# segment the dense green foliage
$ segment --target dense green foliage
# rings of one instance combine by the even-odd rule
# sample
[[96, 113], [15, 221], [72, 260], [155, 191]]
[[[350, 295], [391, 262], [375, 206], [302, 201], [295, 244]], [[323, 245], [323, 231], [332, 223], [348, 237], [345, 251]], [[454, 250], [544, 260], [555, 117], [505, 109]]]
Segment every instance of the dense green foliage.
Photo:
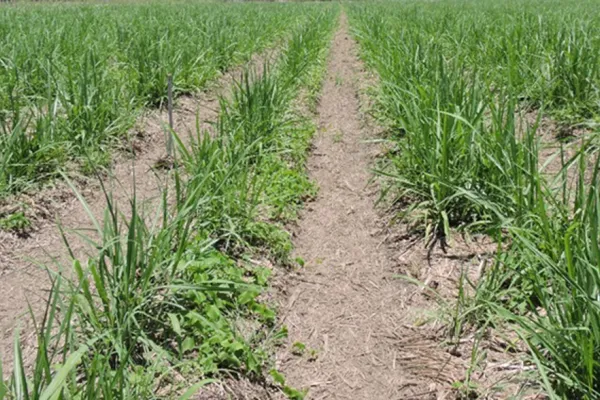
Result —
[[583, 12], [591, 6], [557, 7], [546, 2], [523, 4], [482, 5], [476, 2], [458, 3], [446, 2], [433, 5], [410, 3], [355, 8], [354, 18], [365, 61], [376, 70], [381, 79], [380, 104], [382, 113], [392, 125], [393, 134], [400, 139], [396, 141], [398, 156], [391, 160], [399, 166], [394, 170], [405, 189], [427, 213], [426, 218], [438, 231], [447, 230], [447, 226], [497, 219], [486, 205], [464, 200], [464, 197], [485, 195], [482, 199], [503, 207], [502, 215], [518, 216], [530, 207], [532, 193], [523, 194], [527, 171], [537, 167], [528, 142], [519, 138], [520, 132], [529, 128], [516, 114], [526, 106], [538, 108], [579, 120], [598, 114], [600, 110], [600, 71], [597, 66], [600, 43], [600, 14]]
[[[85, 262], [74, 260], [74, 280], [56, 277], [46, 317], [39, 327], [39, 349], [33, 375], [26, 374], [22, 364], [19, 340], [15, 344], [16, 363], [12, 379], [0, 388], [0, 399], [6, 389], [10, 398], [55, 398], [76, 399], [188, 398], [206, 382], [205, 377], [219, 378], [220, 374], [242, 374], [251, 379], [263, 379], [269, 363], [269, 347], [286, 333], [275, 325], [275, 310], [259, 298], [267, 285], [270, 271], [265, 265], [290, 263], [291, 239], [281, 226], [281, 217], [292, 217], [304, 198], [314, 191], [304, 172], [304, 160], [314, 128], [311, 122], [294, 109], [301, 92], [318, 90], [330, 39], [338, 11], [336, 7], [292, 6], [302, 13], [278, 59], [260, 72], [248, 68], [233, 88], [230, 96], [223, 96], [220, 103], [220, 118], [214, 135], [201, 131], [188, 147], [173, 133], [177, 146], [177, 166], [173, 171], [174, 193], [165, 193], [157, 215], [140, 215], [133, 199], [129, 218], [125, 219], [107, 194], [108, 207], [102, 222], [93, 220], [100, 239], [95, 245], [99, 253]], [[300, 398], [303, 394], [286, 386], [279, 380], [282, 390], [292, 397]]]
[[[461, 299], [455, 321], [470, 322], [486, 328], [511, 323], [530, 346], [533, 361], [537, 364], [540, 381], [551, 398], [592, 399], [600, 398], [600, 253], [599, 249], [600, 198], [594, 121], [600, 114], [600, 15], [597, 2], [560, 2], [550, 1], [512, 2], [444, 1], [351, 5], [349, 11], [363, 57], [381, 79], [376, 94], [379, 116], [390, 126], [389, 141], [391, 149], [379, 172], [390, 178], [387, 193], [404, 206], [404, 214], [415, 218], [431, 235], [448, 236], [453, 228], [487, 233], [498, 240], [498, 250], [492, 265], [478, 282], [465, 282], [477, 289], [474, 299]], [[551, 118], [566, 126], [581, 121], [591, 127], [580, 140], [569, 143], [539, 133], [540, 119]], [[558, 149], [552, 158], [539, 150], [550, 144]], [[558, 173], [544, 169], [550, 163], [559, 164]]]
[[21, 5], [0, 8], [0, 194], [26, 189], [33, 183], [47, 181], [75, 161], [85, 173], [110, 161], [110, 148], [129, 128], [142, 107], [160, 104], [167, 96], [167, 75], [173, 74], [175, 94], [188, 93], [199, 89], [226, 68], [248, 59], [253, 53], [273, 44], [301, 22], [305, 15], [300, 6], [184, 3], [176, 4], [139, 3], [114, 5], [100, 4]]

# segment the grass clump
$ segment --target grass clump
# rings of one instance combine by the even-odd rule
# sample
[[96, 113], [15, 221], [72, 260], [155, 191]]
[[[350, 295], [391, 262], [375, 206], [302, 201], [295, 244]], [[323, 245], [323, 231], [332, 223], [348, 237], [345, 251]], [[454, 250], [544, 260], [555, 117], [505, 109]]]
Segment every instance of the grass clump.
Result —
[[[598, 159], [596, 135], [586, 132], [581, 139], [566, 143], [557, 131], [554, 138], [542, 135], [541, 122], [553, 120], [562, 125], [585, 124], [593, 127], [599, 115], [600, 76], [597, 65], [599, 51], [597, 2], [504, 2], [500, 4], [445, 1], [433, 4], [411, 3], [349, 6], [351, 20], [365, 60], [381, 80], [375, 93], [377, 115], [390, 129], [386, 138], [390, 151], [377, 172], [389, 179], [385, 194], [401, 207], [401, 216], [415, 219], [418, 227], [433, 237], [446, 237], [456, 230], [486, 233], [497, 242], [497, 250], [478, 282], [462, 278], [452, 333], [459, 336], [467, 325], [482, 329], [476, 336], [481, 338], [489, 328], [514, 330], [529, 349], [529, 360], [536, 366], [535, 377], [550, 399], [595, 399], [600, 397], [600, 331], [598, 305], [600, 291]], [[474, 394], [468, 377], [460, 386], [467, 396]], [[559, 149], [551, 156], [541, 150], [550, 141]], [[552, 163], [558, 171], [546, 169]], [[479, 356], [475, 347], [472, 360]]]
[[[232, 96], [220, 99], [220, 117], [215, 133], [199, 132], [188, 147], [176, 134], [178, 168], [173, 169], [173, 188], [165, 192], [153, 215], [140, 214], [134, 195], [129, 209], [123, 211], [106, 195], [108, 207], [102, 220], [95, 220], [90, 212], [98, 239], [88, 238], [99, 252], [87, 260], [73, 259], [74, 280], [66, 280], [57, 275], [48, 317], [38, 330], [44, 343], [35, 361], [42, 372], [30, 378], [21, 362], [16, 363], [13, 378], [3, 385], [11, 397], [43, 397], [50, 391], [61, 398], [188, 398], [213, 378], [242, 375], [261, 382], [269, 365], [271, 345], [285, 335], [285, 329], [277, 328], [275, 310], [260, 297], [269, 283], [269, 263], [288, 263], [291, 246], [288, 235], [274, 217], [290, 213], [280, 202], [273, 200], [271, 187], [276, 186], [292, 192], [284, 178], [289, 170], [300, 175], [304, 158], [300, 154], [309, 135], [306, 125], [294, 115], [293, 103], [309, 75], [321, 79], [311, 72], [323, 62], [338, 8], [329, 6], [310, 13], [293, 33], [293, 37], [302, 36], [303, 48], [293, 45], [293, 38], [274, 64], [265, 66], [262, 73], [247, 69], [233, 88]], [[22, 348], [17, 341], [15, 348], [18, 360]], [[282, 384], [282, 391], [300, 393]]]
[[447, 236], [450, 227], [493, 227], [501, 221], [497, 214], [516, 219], [532, 207], [535, 190], [537, 146], [536, 122], [525, 122], [524, 113], [533, 107], [542, 114], [564, 115], [567, 106], [588, 111], [567, 113], [574, 119], [584, 120], [598, 116], [600, 78], [593, 57], [580, 57], [580, 53], [597, 53], [595, 42], [588, 39], [595, 31], [596, 14], [569, 10], [549, 4], [533, 2], [524, 7], [511, 2], [500, 5], [460, 4], [450, 1], [439, 7], [408, 3], [397, 9], [385, 4], [374, 7], [351, 6], [351, 16], [364, 59], [377, 73], [380, 79], [377, 101], [379, 114], [391, 128], [389, 163], [393, 166], [383, 171], [397, 182], [390, 190], [399, 201], [414, 204], [429, 230]]

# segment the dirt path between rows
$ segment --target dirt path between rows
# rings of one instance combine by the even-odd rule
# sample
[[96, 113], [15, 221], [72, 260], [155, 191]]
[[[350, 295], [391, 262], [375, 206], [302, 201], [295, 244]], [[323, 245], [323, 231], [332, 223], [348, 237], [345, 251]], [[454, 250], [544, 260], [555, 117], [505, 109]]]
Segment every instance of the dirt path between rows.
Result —
[[506, 398], [521, 392], [529, 384], [517, 377], [526, 367], [514, 354], [507, 357], [507, 340], [491, 333], [479, 343], [479, 354], [475, 364], [471, 358], [475, 338], [473, 332], [463, 331], [459, 341], [450, 338], [451, 317], [463, 271], [475, 282], [494, 247], [485, 237], [466, 240], [458, 235], [450, 239], [449, 247], [428, 247], [421, 235], [413, 233], [407, 224], [389, 224], [389, 217], [374, 207], [380, 190], [371, 173], [375, 157], [384, 151], [376, 141], [376, 127], [363, 111], [370, 106], [364, 90], [372, 81], [359, 58], [357, 45], [349, 33], [347, 17], [343, 12], [332, 44], [327, 72], [318, 109], [318, 132], [307, 168], [311, 177], [321, 187], [317, 199], [306, 207], [295, 231], [296, 256], [305, 260], [304, 270], [295, 275], [289, 275], [283, 290], [286, 295], [281, 305], [283, 321], [289, 332], [287, 344], [277, 354], [276, 367], [286, 376], [288, 385], [297, 389], [308, 389], [307, 399], [397, 400], [462, 398], [457, 391], [468, 374], [477, 387], [463, 398]]
[[[305, 260], [305, 268], [286, 305], [285, 323], [289, 330], [290, 345], [279, 354], [279, 366], [291, 385], [298, 388], [309, 388], [309, 398], [368, 399], [394, 399], [402, 387], [403, 377], [395, 364], [395, 350], [391, 339], [399, 321], [406, 289], [398, 280], [394, 280], [390, 255], [380, 236], [381, 220], [374, 208], [377, 188], [368, 184], [372, 177], [370, 167], [378, 146], [365, 141], [373, 138], [360, 119], [358, 92], [363, 69], [356, 53], [356, 45], [348, 32], [347, 17], [343, 14], [332, 44], [328, 70], [318, 109], [319, 132], [314, 142], [314, 151], [308, 163], [309, 174], [320, 186], [318, 198], [308, 206], [299, 224], [295, 239], [296, 255]], [[295, 342], [307, 346], [302, 357], [293, 356]]]
[[[93, 224], [85, 208], [66, 184], [58, 183], [58, 188], [50, 190], [43, 196], [37, 196], [36, 201], [48, 196], [51, 207], [50, 215], [42, 220], [30, 236], [25, 238], [0, 231], [0, 357], [5, 372], [10, 372], [13, 359], [13, 346], [15, 327], [19, 328], [24, 346], [26, 363], [35, 355], [36, 339], [31, 319], [28, 315], [28, 303], [37, 315], [43, 312], [51, 283], [44, 265], [56, 271], [60, 268], [67, 271], [71, 268], [71, 260], [59, 230], [57, 221], [63, 226], [75, 256], [82, 261], [97, 254], [97, 250], [81, 238], [81, 234], [94, 238]], [[130, 208], [129, 202], [135, 192], [142, 215], [155, 219], [162, 191], [169, 182], [168, 174], [158, 166], [167, 154], [165, 130], [169, 119], [166, 110], [150, 110], [140, 119], [132, 130], [132, 141], [125, 146], [132, 149], [129, 155], [125, 152], [117, 155], [111, 173], [103, 181], [119, 210], [128, 216]], [[194, 96], [184, 96], [178, 99], [174, 111], [174, 129], [185, 143], [191, 135], [196, 135], [198, 114], [201, 130], [210, 130], [219, 115], [219, 96], [228, 94], [235, 78], [239, 78], [243, 65], [225, 73], [204, 91]], [[77, 186], [96, 219], [102, 224], [102, 219], [107, 203], [98, 181]], [[266, 61], [274, 59], [277, 52], [276, 48], [254, 56], [248, 64], [256, 67], [259, 73]]]

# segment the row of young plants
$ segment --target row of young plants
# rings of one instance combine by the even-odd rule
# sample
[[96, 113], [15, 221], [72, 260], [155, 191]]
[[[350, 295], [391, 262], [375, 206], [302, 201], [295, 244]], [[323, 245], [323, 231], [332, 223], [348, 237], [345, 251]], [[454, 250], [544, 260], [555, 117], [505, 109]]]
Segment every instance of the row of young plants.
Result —
[[[515, 329], [529, 347], [531, 360], [536, 366], [536, 377], [550, 398], [581, 399], [600, 399], [600, 201], [597, 142], [593, 133], [600, 110], [600, 72], [597, 65], [600, 52], [600, 18], [597, 1], [567, 2], [544, 1], [487, 3], [445, 1], [441, 2], [363, 5], [349, 5], [351, 21], [365, 61], [377, 74], [381, 82], [375, 94], [381, 119], [389, 125], [389, 154], [378, 172], [390, 179], [385, 195], [432, 238], [446, 238], [454, 231], [485, 233], [498, 242], [497, 251], [478, 281], [465, 280], [464, 285], [473, 287], [473, 297], [460, 296], [451, 332], [459, 335], [465, 326], [480, 327], [481, 336], [490, 328]], [[562, 124], [583, 123], [588, 129], [585, 135], [570, 142], [540, 134], [540, 122], [550, 117]], [[550, 143], [558, 149], [550, 158], [542, 150]], [[549, 164], [558, 164], [558, 173], [550, 173]], [[474, 389], [466, 382], [467, 391]]]
[[245, 4], [167, 3], [152, 2], [125, 4], [20, 4], [0, 8], [0, 196], [21, 191], [59, 176], [61, 169], [77, 167], [82, 173], [90, 173], [99, 166], [107, 166], [110, 161], [110, 151], [123, 137], [143, 108], [160, 104], [166, 99], [168, 74], [172, 74], [175, 95], [197, 91], [226, 68], [245, 61], [253, 54], [278, 41], [307, 15], [318, 13], [315, 8], [293, 5], [286, 7], [276, 4], [249, 5]]
[[[37, 320], [38, 344], [37, 356], [29, 374], [24, 364], [18, 332], [16, 336], [14, 371], [9, 381], [0, 384], [0, 398], [31, 399], [70, 399], [191, 398], [204, 385], [219, 377], [242, 375], [262, 382], [270, 364], [270, 350], [287, 332], [276, 323], [276, 309], [259, 297], [267, 287], [271, 270], [268, 265], [292, 265], [290, 237], [281, 223], [293, 217], [305, 198], [314, 194], [315, 189], [303, 170], [306, 154], [315, 127], [308, 116], [303, 116], [297, 107], [307, 92], [312, 98], [319, 89], [329, 42], [338, 11], [336, 6], [323, 6], [316, 11], [311, 6], [274, 63], [265, 65], [259, 73], [254, 67], [244, 71], [229, 95], [221, 98], [219, 119], [214, 134], [199, 131], [188, 146], [173, 132], [178, 149], [171, 193], [166, 188], [156, 214], [141, 215], [134, 197], [131, 201], [130, 217], [126, 219], [106, 194], [108, 206], [102, 221], [92, 219], [100, 239], [93, 243], [99, 254], [87, 260], [73, 260], [73, 271], [52, 272], [53, 285], [44, 319]], [[291, 397], [302, 398], [302, 393], [286, 386], [280, 374], [273, 372], [280, 389]]]

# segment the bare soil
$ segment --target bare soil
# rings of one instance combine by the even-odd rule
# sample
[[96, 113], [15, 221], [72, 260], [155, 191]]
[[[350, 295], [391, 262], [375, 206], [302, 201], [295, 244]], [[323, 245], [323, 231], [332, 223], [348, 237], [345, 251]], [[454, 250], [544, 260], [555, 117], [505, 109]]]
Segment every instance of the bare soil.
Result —
[[[564, 182], [569, 191], [575, 192], [579, 175], [579, 166], [577, 160], [565, 171], [563, 166], [579, 154], [581, 148], [589, 143], [598, 133], [585, 124], [573, 126], [561, 124], [546, 115], [540, 119], [536, 134], [540, 142], [539, 165], [541, 171], [553, 188], [560, 189]], [[594, 151], [585, 157], [585, 182], [589, 184], [593, 176], [595, 161]], [[539, 117], [539, 111], [533, 110], [524, 115], [525, 126], [535, 126]]]
[[[308, 165], [309, 174], [321, 187], [317, 199], [304, 210], [295, 232], [296, 256], [306, 261], [303, 270], [286, 277], [281, 305], [283, 323], [289, 328], [289, 339], [277, 355], [277, 367], [287, 377], [287, 384], [298, 389], [308, 389], [308, 399], [447, 399], [460, 396], [454, 386], [464, 381], [468, 370], [473, 365], [473, 381], [480, 385], [475, 393], [481, 398], [505, 398], [520, 391], [525, 384], [515, 380], [525, 367], [516, 355], [507, 355], [506, 339], [490, 335], [481, 343], [485, 354], [475, 366], [470, 359], [474, 337], [466, 332], [457, 343], [449, 341], [447, 313], [455, 302], [461, 274], [465, 272], [474, 280], [484, 267], [494, 246], [484, 238], [454, 238], [444, 250], [439, 246], [427, 248], [422, 238], [410, 234], [407, 226], [389, 224], [389, 217], [375, 207], [379, 189], [371, 171], [377, 155], [384, 149], [376, 141], [376, 129], [363, 112], [367, 100], [363, 88], [371, 80], [358, 57], [356, 44], [349, 34], [346, 16], [342, 15], [339, 29], [333, 40], [327, 74], [318, 108], [318, 133]], [[420, 284], [408, 283], [412, 278]]]
[[[40, 315], [44, 310], [50, 287], [48, 267], [54, 271], [64, 271], [70, 273], [71, 259], [59, 230], [59, 224], [64, 228], [70, 246], [77, 258], [83, 261], [89, 256], [95, 256], [98, 251], [81, 236], [97, 239], [92, 221], [82, 204], [69, 186], [64, 183], [57, 183], [55, 188], [46, 189], [39, 193], [30, 193], [14, 199], [16, 203], [25, 201], [34, 212], [33, 218], [35, 222], [33, 230], [24, 236], [0, 231], [0, 354], [5, 372], [10, 370], [13, 359], [13, 344], [15, 328], [19, 328], [25, 349], [24, 359], [29, 361], [35, 354], [35, 333], [28, 309], [29, 304], [35, 315]], [[118, 209], [126, 215], [134, 192], [143, 215], [153, 219], [163, 189], [169, 185], [169, 175], [161, 165], [167, 158], [167, 142], [165, 129], [168, 125], [167, 109], [148, 110], [130, 132], [129, 139], [123, 146], [127, 151], [116, 154], [112, 170], [102, 180]], [[232, 84], [242, 71], [243, 66], [227, 71], [203, 92], [177, 99], [174, 109], [174, 129], [185, 144], [189, 142], [190, 135], [197, 135], [197, 117], [201, 131], [211, 131], [219, 113], [219, 96], [228, 95]], [[102, 224], [103, 216], [107, 203], [100, 184], [97, 180], [74, 182], [94, 217]], [[260, 72], [264, 62], [272, 58], [276, 50], [269, 50], [253, 57], [247, 65], [253, 65]]]
[[[318, 198], [308, 207], [299, 224], [294, 242], [297, 256], [305, 259], [305, 270], [297, 278], [285, 308], [285, 322], [289, 329], [290, 345], [279, 354], [279, 367], [293, 387], [310, 388], [310, 398], [392, 399], [398, 395], [405, 379], [395, 360], [394, 333], [403, 319], [403, 301], [407, 296], [408, 287], [394, 277], [391, 255], [379, 234], [382, 222], [373, 206], [377, 187], [368, 184], [371, 178], [370, 166], [377, 147], [366, 142], [370, 137], [361, 124], [359, 107], [358, 88], [362, 67], [356, 54], [356, 45], [349, 35], [346, 18], [342, 16], [341, 25], [333, 40], [328, 70], [318, 111], [319, 131], [308, 166], [310, 175], [320, 186]], [[306, 347], [301, 356], [294, 356], [300, 343]]]

